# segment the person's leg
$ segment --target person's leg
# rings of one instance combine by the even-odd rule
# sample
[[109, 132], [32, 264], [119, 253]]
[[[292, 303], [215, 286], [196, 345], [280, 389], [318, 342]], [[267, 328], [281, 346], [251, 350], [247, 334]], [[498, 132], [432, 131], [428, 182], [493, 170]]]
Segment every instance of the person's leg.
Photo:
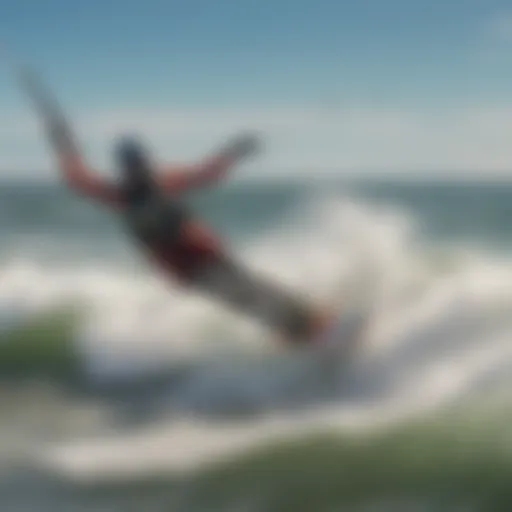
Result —
[[224, 260], [209, 265], [200, 272], [193, 281], [193, 287], [221, 301], [230, 307], [259, 320], [291, 341], [301, 342], [311, 336], [318, 327], [319, 318], [316, 312], [307, 302], [249, 271], [236, 262]]

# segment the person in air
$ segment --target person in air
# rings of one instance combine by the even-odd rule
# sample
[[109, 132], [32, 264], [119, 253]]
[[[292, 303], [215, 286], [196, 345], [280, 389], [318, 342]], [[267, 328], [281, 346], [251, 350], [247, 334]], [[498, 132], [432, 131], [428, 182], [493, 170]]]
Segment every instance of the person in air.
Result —
[[33, 76], [27, 73], [22, 76], [22, 83], [29, 94], [41, 116], [47, 137], [56, 156], [63, 180], [73, 191], [109, 207], [123, 218], [128, 232], [158, 268], [178, 285], [198, 291], [222, 302], [226, 305], [259, 320], [272, 329], [285, 341], [298, 344], [311, 341], [325, 324], [327, 316], [304, 300], [255, 274], [235, 260], [212, 229], [194, 215], [186, 201], [187, 192], [202, 188], [215, 186], [223, 180], [235, 165], [256, 153], [259, 148], [259, 138], [250, 134], [243, 134], [236, 137], [215, 154], [196, 164], [157, 166], [138, 138], [126, 137], [119, 139], [115, 148], [115, 159], [118, 169], [118, 180], [108, 180], [89, 168], [79, 150], [69, 126], [58, 104]]

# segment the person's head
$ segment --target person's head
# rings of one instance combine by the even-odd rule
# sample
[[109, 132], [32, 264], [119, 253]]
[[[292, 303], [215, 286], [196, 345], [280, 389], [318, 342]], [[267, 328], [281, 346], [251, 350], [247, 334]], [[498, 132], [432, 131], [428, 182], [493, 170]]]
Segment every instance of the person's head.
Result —
[[117, 143], [115, 149], [115, 157], [119, 168], [121, 181], [125, 185], [131, 189], [144, 189], [148, 187], [152, 181], [152, 170], [150, 161], [147, 152], [142, 143], [133, 137], [123, 137]]

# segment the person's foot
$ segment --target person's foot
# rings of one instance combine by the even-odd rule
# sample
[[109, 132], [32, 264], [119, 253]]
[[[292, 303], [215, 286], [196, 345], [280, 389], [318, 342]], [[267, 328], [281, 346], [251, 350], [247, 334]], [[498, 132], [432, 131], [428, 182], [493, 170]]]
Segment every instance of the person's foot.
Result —
[[314, 315], [311, 332], [308, 341], [312, 343], [317, 343], [321, 342], [323, 338], [322, 334], [327, 331], [334, 321], [335, 317], [333, 313], [327, 309], [323, 309], [316, 312]]
[[289, 332], [277, 333], [274, 339], [280, 345], [300, 347], [311, 347], [311, 346], [322, 342], [323, 338], [322, 334], [327, 331], [336, 318], [334, 314], [325, 308], [325, 309], [313, 312], [310, 327], [304, 335], [293, 336]]

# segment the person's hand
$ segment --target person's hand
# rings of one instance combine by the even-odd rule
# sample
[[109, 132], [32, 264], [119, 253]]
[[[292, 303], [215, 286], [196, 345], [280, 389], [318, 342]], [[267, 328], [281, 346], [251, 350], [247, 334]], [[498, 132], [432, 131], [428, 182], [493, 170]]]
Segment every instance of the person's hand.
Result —
[[235, 137], [225, 149], [224, 154], [229, 157], [237, 160], [249, 157], [259, 152], [261, 146], [260, 139], [256, 134], [250, 133], [246, 133]]

